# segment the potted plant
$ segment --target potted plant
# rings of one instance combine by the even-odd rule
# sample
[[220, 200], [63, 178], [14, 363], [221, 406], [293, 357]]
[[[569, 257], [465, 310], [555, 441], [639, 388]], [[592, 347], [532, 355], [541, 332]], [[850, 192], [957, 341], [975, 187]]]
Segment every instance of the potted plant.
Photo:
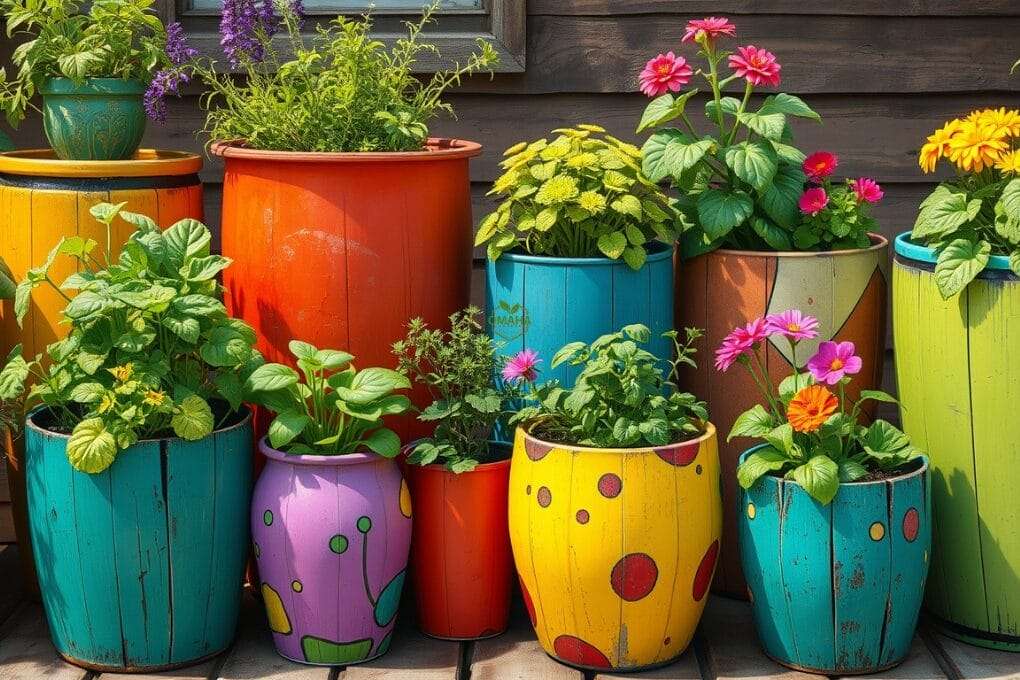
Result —
[[347, 665], [372, 660], [389, 649], [405, 576], [411, 533], [411, 495], [394, 459], [401, 451], [397, 434], [381, 424], [384, 416], [401, 415], [411, 406], [408, 397], [394, 393], [411, 386], [406, 377], [390, 369], [373, 367], [355, 370], [352, 354], [291, 340], [289, 348], [302, 375], [287, 365], [268, 363], [256, 369], [245, 384], [254, 402], [276, 413], [258, 447], [267, 460], [255, 486], [251, 512], [251, 526], [263, 600], [278, 654], [288, 659], [314, 665]]
[[[145, 128], [144, 93], [158, 67], [171, 64], [175, 52], [167, 50], [167, 31], [153, 8], [153, 0], [93, 0], [85, 12], [82, 0], [51, 0], [45, 3], [28, 0], [3, 0], [0, 7], [6, 21], [8, 38], [20, 34], [31, 38], [14, 49], [12, 61], [17, 71], [9, 81], [5, 69], [0, 69], [0, 103], [9, 123], [17, 129], [30, 107], [42, 113], [45, 133], [57, 157], [64, 160], [115, 160], [131, 158], [141, 141]], [[36, 93], [42, 94], [41, 110], [31, 101]]]
[[581, 370], [571, 387], [552, 380], [528, 390], [532, 403], [515, 415], [516, 433], [510, 479], [509, 526], [514, 557], [528, 612], [543, 650], [561, 662], [591, 670], [633, 671], [670, 663], [687, 648], [701, 615], [718, 557], [722, 515], [715, 427], [708, 422], [705, 404], [674, 386], [676, 366], [691, 362], [698, 331], [690, 328], [682, 342], [675, 331], [667, 332], [676, 354], [668, 380], [660, 358], [644, 349], [652, 335], [646, 326], [630, 325], [588, 343], [573, 342], [560, 349], [550, 362], [553, 368], [567, 361]]
[[[727, 439], [751, 437], [763, 441], [742, 454], [737, 472], [739, 487], [739, 546], [758, 636], [769, 657], [795, 669], [830, 675], [873, 673], [899, 664], [909, 652], [919, 614], [927, 572], [932, 528], [928, 463], [905, 434], [884, 420], [861, 424], [865, 401], [896, 401], [883, 391], [862, 390], [858, 399], [847, 394], [851, 378], [863, 372], [863, 361], [852, 342], [823, 341], [816, 352], [803, 346], [818, 335], [819, 320], [795, 310], [787, 310], [733, 329], [716, 352], [716, 368], [723, 373], [736, 363], [745, 367], [764, 399], [738, 417]], [[770, 337], [787, 343], [794, 369], [777, 385], [764, 367], [764, 345]]]
[[1020, 606], [1014, 601], [1016, 566], [1020, 559], [1011, 512], [1014, 488], [1020, 479], [1006, 457], [1020, 433], [1011, 406], [1018, 387], [1017, 376], [997, 363], [1014, 348], [1019, 332], [1014, 308], [1020, 298], [1020, 130], [1020, 111], [1002, 108], [978, 110], [935, 131], [921, 148], [919, 161], [923, 172], [932, 172], [943, 159], [955, 168], [957, 178], [940, 183], [921, 205], [913, 231], [896, 238], [893, 283], [896, 367], [904, 430], [931, 455], [935, 518], [939, 531], [926, 605], [939, 627], [948, 635], [982, 646], [1020, 651], [1020, 638], [1011, 622], [1020, 615]]
[[[442, 96], [468, 74], [491, 70], [498, 61], [494, 48], [483, 40], [468, 60], [421, 80], [413, 74], [420, 57], [437, 51], [421, 34], [438, 6], [438, 1], [390, 47], [371, 37], [371, 19], [338, 17], [310, 35], [301, 32], [300, 2], [263, 2], [257, 12], [254, 0], [232, 0], [226, 4], [221, 25], [221, 43], [232, 70], [246, 76], [239, 80], [207, 59], [195, 58], [156, 77], [167, 85], [151, 93], [155, 107], [161, 94], [174, 91], [182, 76], [202, 81], [209, 88], [206, 130], [212, 141], [211, 152], [225, 161], [221, 248], [235, 262], [224, 282], [231, 293], [227, 308], [257, 328], [268, 360], [287, 361], [287, 340], [298, 336], [321, 346], [344, 346], [372, 366], [394, 361], [388, 346], [402, 336], [407, 319], [419, 316], [436, 326], [469, 303], [472, 216], [468, 162], [482, 151], [479, 144], [465, 140], [429, 138], [427, 125], [436, 115], [453, 112]], [[282, 32], [288, 55], [275, 51], [273, 33]], [[403, 432], [414, 419], [394, 423]]]
[[[758, 89], [779, 87], [782, 67], [770, 51], [750, 45], [725, 50], [722, 41], [736, 37], [736, 26], [724, 18], [712, 17], [689, 22], [682, 41], [698, 48], [705, 64], [695, 73], [695, 65], [671, 52], [651, 59], [639, 77], [642, 91], [651, 98], [637, 131], [654, 131], [642, 148], [642, 169], [653, 181], [669, 181], [676, 190], [683, 231], [677, 265], [676, 325], [706, 328], [700, 349], [718, 346], [727, 331], [745, 319], [772, 314], [791, 307], [803, 308], [820, 320], [818, 341], [853, 341], [865, 365], [851, 391], [880, 387], [885, 339], [887, 240], [878, 235], [868, 207], [883, 196], [880, 187], [867, 177], [840, 184], [831, 180], [839, 158], [826, 150], [806, 156], [794, 146], [790, 123], [794, 119], [821, 120], [803, 100], [783, 92], [767, 96], [758, 104], [752, 97]], [[709, 366], [683, 371], [679, 384], [709, 400], [717, 426], [725, 431], [750, 404], [754, 386], [743, 375], [713, 374]], [[717, 586], [730, 594], [744, 595], [735, 541], [726, 541]], [[688, 86], [694, 77], [702, 78], [711, 95], [705, 107], [708, 127], [696, 126], [686, 106], [698, 90]], [[784, 345], [768, 342], [766, 363], [777, 382], [791, 362]], [[737, 445], [722, 443], [720, 449], [724, 479], [732, 479], [741, 450]], [[724, 486], [725, 534], [735, 536], [734, 487]], [[742, 97], [724, 95], [729, 85], [742, 85]]]
[[470, 307], [451, 316], [449, 330], [431, 328], [420, 318], [409, 322], [406, 337], [392, 346], [400, 371], [428, 390], [432, 402], [418, 413], [418, 419], [436, 427], [433, 434], [406, 446], [406, 472], [415, 508], [411, 560], [412, 581], [418, 608], [417, 622], [425, 633], [436, 638], [466, 640], [492, 637], [507, 630], [510, 608], [512, 561], [507, 522], [510, 445], [491, 441], [497, 420], [510, 416], [520, 378], [534, 377], [534, 357], [530, 354], [518, 357], [515, 370], [504, 371], [504, 380], [498, 387], [494, 380], [497, 363], [497, 345], [486, 333], [479, 308]]
[[[182, 220], [163, 233], [152, 219], [104, 202], [90, 209], [106, 236], [104, 246], [82, 235], [62, 239], [41, 266], [29, 270], [17, 289], [15, 307], [23, 317], [35, 288], [53, 288], [65, 299], [64, 317], [69, 336], [48, 346], [45, 366], [41, 355], [28, 362], [16, 352], [0, 374], [0, 400], [19, 400], [26, 378], [34, 381], [26, 402], [40, 405], [28, 415], [25, 430], [29, 521], [42, 598], [56, 651], [68, 661], [91, 669], [116, 671], [165, 669], [192, 664], [222, 652], [233, 641], [242, 592], [250, 488], [252, 431], [241, 388], [248, 373], [261, 362], [251, 327], [226, 315], [216, 277], [230, 262], [209, 252], [209, 229], [193, 219]], [[113, 257], [113, 221], [119, 216], [136, 227], [119, 257]], [[69, 258], [75, 265], [67, 279], [57, 278], [56, 259]]]

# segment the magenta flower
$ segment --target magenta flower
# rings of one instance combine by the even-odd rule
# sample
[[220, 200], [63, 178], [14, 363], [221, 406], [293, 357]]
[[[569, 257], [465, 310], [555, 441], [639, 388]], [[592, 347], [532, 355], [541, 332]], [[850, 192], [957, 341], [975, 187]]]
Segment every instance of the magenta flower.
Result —
[[775, 334], [783, 335], [791, 340], [796, 341], [811, 339], [817, 337], [818, 333], [817, 329], [819, 324], [816, 318], [808, 315], [804, 315], [800, 310], [793, 309], [766, 317], [766, 327], [770, 335]]
[[856, 195], [859, 202], [876, 203], [882, 199], [884, 194], [879, 184], [870, 178], [860, 178], [850, 182], [850, 186]]
[[855, 344], [849, 341], [837, 343], [832, 341], [825, 341], [820, 344], [818, 351], [807, 363], [807, 367], [813, 377], [817, 382], [835, 386], [846, 375], [851, 375], [859, 373], [862, 367], [862, 361], [860, 357], [855, 355]]
[[766, 50], [757, 48], [752, 45], [737, 48], [738, 54], [731, 54], [728, 59], [728, 64], [738, 77], [742, 77], [754, 86], [764, 85], [775, 86], [780, 85], [780, 74], [781, 66], [776, 60], [775, 55]]
[[524, 349], [516, 355], [508, 360], [502, 370], [502, 376], [505, 381], [510, 382], [516, 382], [522, 380], [529, 382], [534, 382], [538, 377], [537, 364], [541, 362], [536, 351], [529, 349]]
[[758, 344], [765, 340], [768, 335], [766, 328], [766, 323], [764, 319], [760, 318], [752, 321], [742, 327], [735, 328], [724, 340], [715, 353], [715, 365], [717, 370], [725, 372], [732, 364], [742, 356], [748, 353]]
[[814, 182], [820, 182], [832, 174], [838, 165], [838, 158], [836, 155], [826, 151], [818, 151], [806, 157], [802, 164], [802, 168], [808, 179]]
[[690, 81], [693, 71], [684, 57], [677, 57], [672, 51], [665, 54], [660, 54], [656, 57], [648, 61], [645, 67], [639, 76], [640, 90], [649, 97], [657, 97], [670, 91], [677, 92]]
[[802, 195], [799, 200], [799, 207], [802, 213], [814, 216], [827, 207], [829, 199], [824, 189], [819, 187], [807, 189]]
[[689, 21], [686, 26], [686, 31], [681, 40], [683, 42], [693, 42], [704, 36], [710, 40], [714, 40], [719, 37], [725, 35], [733, 37], [735, 34], [735, 26], [727, 18], [717, 17], [708, 17], [703, 19]]

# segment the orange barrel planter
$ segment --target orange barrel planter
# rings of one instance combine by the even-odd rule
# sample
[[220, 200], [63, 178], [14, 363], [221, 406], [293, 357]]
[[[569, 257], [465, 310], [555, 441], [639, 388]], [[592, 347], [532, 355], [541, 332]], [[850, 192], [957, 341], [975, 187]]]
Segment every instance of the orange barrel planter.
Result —
[[[0, 254], [20, 281], [29, 268], [43, 264], [48, 253], [62, 237], [78, 235], [105, 243], [105, 233], [88, 211], [97, 202], [126, 203], [125, 210], [147, 214], [165, 228], [186, 217], [203, 219], [203, 191], [198, 175], [203, 160], [195, 154], [141, 148], [132, 159], [120, 161], [59, 161], [51, 149], [0, 152]], [[55, 291], [44, 286], [35, 291], [22, 329], [17, 325], [12, 301], [3, 302], [0, 308], [0, 357], [5, 357], [17, 343], [22, 342], [26, 358], [45, 352], [46, 346], [62, 337], [66, 331], [59, 323], [66, 301]], [[26, 515], [22, 440], [5, 442], [15, 525], [23, 555], [31, 555]], [[58, 263], [50, 272], [58, 283], [73, 272], [73, 265]], [[124, 242], [135, 228], [119, 219], [114, 225], [115, 235]], [[30, 560], [23, 560], [29, 583], [36, 583]]]
[[[379, 153], [317, 153], [261, 151], [235, 143], [215, 143], [210, 150], [225, 161], [222, 219], [222, 252], [234, 261], [224, 275], [229, 313], [250, 323], [259, 334], [259, 348], [270, 362], [293, 363], [287, 345], [296, 337], [320, 347], [340, 348], [354, 354], [359, 365], [395, 366], [389, 345], [404, 336], [407, 320], [420, 315], [432, 327], [445, 327], [449, 315], [469, 304], [472, 251], [472, 227], [469, 160], [481, 152], [481, 145], [463, 140], [429, 139], [426, 151]], [[424, 427], [408, 416], [393, 425], [401, 435], [424, 434]], [[415, 392], [415, 402], [424, 405], [428, 396], [421, 388]]]
[[[757, 404], [758, 391], [747, 372], [735, 367], [724, 373], [715, 370], [712, 360], [714, 351], [733, 327], [746, 324], [747, 320], [793, 308], [819, 318], [819, 338], [799, 344], [798, 362], [812, 356], [821, 340], [853, 341], [864, 365], [847, 391], [855, 397], [860, 389], [878, 389], [881, 385], [886, 332], [888, 276], [888, 240], [872, 233], [872, 246], [867, 249], [826, 252], [757, 252], [720, 249], [690, 260], [677, 260], [675, 318], [677, 327], [699, 327], [707, 332], [697, 343], [698, 369], [683, 369], [679, 388], [702, 396], [711, 406], [712, 418], [719, 430], [719, 452], [722, 470], [724, 515], [722, 553], [714, 584], [715, 590], [739, 597], [747, 597], [737, 541], [737, 498], [736, 469], [739, 457], [748, 446], [747, 440], [724, 441], [738, 415]], [[791, 372], [789, 348], [784, 342], [769, 343], [766, 356], [769, 371], [776, 383]]]
[[411, 556], [411, 576], [416, 599], [418, 624], [424, 633], [437, 638], [459, 640], [482, 639], [498, 635], [506, 630], [509, 616], [513, 565], [508, 527], [509, 445], [504, 445], [508, 459], [479, 465], [472, 471], [456, 474], [439, 465], [407, 465], [405, 469], [414, 509]]

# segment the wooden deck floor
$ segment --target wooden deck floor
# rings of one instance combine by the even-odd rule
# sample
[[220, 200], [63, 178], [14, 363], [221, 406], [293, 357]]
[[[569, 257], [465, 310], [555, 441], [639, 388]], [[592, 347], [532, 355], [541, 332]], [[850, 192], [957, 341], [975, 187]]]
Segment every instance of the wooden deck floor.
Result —
[[[261, 607], [252, 596], [246, 596], [239, 634], [233, 647], [216, 659], [188, 669], [153, 675], [124, 675], [86, 671], [61, 661], [52, 647], [40, 604], [26, 600], [21, 590], [17, 550], [14, 546], [0, 546], [0, 680], [111, 680], [116, 677], [143, 680], [468, 680], [608, 680], [612, 678], [647, 678], [657, 680], [816, 680], [821, 677], [786, 669], [769, 661], [760, 651], [747, 604], [713, 596], [692, 646], [675, 665], [655, 671], [632, 675], [585, 674], [552, 661], [540, 649], [522, 612], [516, 611], [511, 631], [497, 638], [481, 642], [460, 644], [429, 639], [418, 633], [410, 622], [403, 623], [388, 654], [380, 660], [360, 666], [325, 668], [310, 667], [287, 662], [275, 654]], [[908, 680], [969, 678], [987, 680], [1020, 678], [1020, 654], [996, 652], [964, 645], [922, 628], [904, 665], [872, 677], [887, 680]]]

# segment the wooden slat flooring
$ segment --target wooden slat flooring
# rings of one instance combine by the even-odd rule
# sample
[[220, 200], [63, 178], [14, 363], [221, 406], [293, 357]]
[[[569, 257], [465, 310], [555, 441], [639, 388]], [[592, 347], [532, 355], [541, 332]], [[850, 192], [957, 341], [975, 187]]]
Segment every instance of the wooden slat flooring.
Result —
[[[217, 658], [191, 668], [157, 674], [127, 675], [87, 671], [63, 662], [53, 650], [41, 605], [23, 598], [16, 546], [0, 546], [0, 680], [112, 680], [116, 678], [140, 680], [616, 680], [624, 678], [655, 680], [823, 680], [821, 676], [786, 669], [766, 658], [759, 648], [747, 603], [716, 597], [711, 598], [694, 642], [685, 654], [671, 666], [639, 674], [585, 673], [556, 663], [542, 652], [520, 608], [514, 610], [512, 630], [494, 639], [462, 644], [426, 638], [409, 622], [400, 623], [391, 651], [383, 658], [364, 665], [345, 667], [313, 667], [290, 662], [275, 654], [260, 603], [246, 594], [238, 637], [233, 647]], [[906, 661], [896, 668], [867, 677], [885, 680], [995, 680], [1020, 679], [1020, 655], [972, 647], [939, 635], [923, 625]]]

